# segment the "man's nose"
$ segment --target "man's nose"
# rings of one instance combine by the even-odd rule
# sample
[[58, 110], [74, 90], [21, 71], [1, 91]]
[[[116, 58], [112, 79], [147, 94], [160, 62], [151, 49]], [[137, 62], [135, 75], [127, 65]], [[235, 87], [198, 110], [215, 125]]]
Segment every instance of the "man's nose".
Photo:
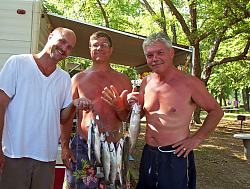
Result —
[[98, 50], [102, 49], [101, 45], [98, 45], [96, 49]]
[[61, 46], [62, 49], [66, 55], [70, 53], [71, 49], [69, 45], [65, 44]]
[[67, 47], [66, 43], [65, 45], [64, 43], [62, 46], [61, 44], [61, 49], [64, 51], [66, 51]]
[[154, 61], [158, 60], [158, 56], [157, 53], [154, 53], [153, 56], [153, 61]]

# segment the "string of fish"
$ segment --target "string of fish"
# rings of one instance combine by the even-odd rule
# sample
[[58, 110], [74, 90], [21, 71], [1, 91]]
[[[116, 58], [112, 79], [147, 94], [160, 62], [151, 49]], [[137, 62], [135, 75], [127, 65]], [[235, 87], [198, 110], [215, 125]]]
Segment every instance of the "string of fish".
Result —
[[[122, 172], [123, 149], [124, 139], [122, 138], [116, 143], [106, 141], [106, 137], [111, 134], [109, 132], [99, 133], [98, 125], [97, 125], [95, 120], [99, 120], [99, 115], [96, 115], [94, 120], [94, 118], [93, 117], [88, 126], [88, 142], [87, 140], [88, 148], [88, 156], [91, 163], [94, 164], [95, 161], [97, 165], [97, 172], [96, 176], [100, 178], [104, 178], [106, 184], [110, 185], [110, 187], [115, 187], [115, 182], [118, 176], [119, 184], [121, 186], [123, 185]], [[102, 167], [103, 171], [103, 172], [100, 171], [100, 167]]]

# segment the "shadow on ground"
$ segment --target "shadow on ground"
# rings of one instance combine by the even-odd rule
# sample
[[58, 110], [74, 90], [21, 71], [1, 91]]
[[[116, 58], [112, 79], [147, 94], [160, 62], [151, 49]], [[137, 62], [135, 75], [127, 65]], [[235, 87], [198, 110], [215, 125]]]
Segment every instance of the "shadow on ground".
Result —
[[[250, 160], [245, 160], [243, 154], [243, 147], [242, 140], [236, 139], [232, 136], [235, 134], [241, 132], [240, 127], [240, 122], [232, 119], [228, 120], [224, 118], [219, 124], [215, 131], [210, 136], [210, 137], [203, 142], [198, 149], [195, 149], [196, 162], [197, 174], [197, 189], [250, 189]], [[144, 143], [145, 127], [145, 122], [141, 122], [141, 131], [135, 152], [133, 155], [135, 158], [135, 160], [130, 162], [130, 167], [131, 173], [135, 179], [135, 182], [138, 178], [138, 174], [139, 164]], [[250, 133], [250, 120], [245, 120], [243, 127], [243, 132]], [[191, 125], [191, 131], [194, 132], [201, 126], [199, 125]]]

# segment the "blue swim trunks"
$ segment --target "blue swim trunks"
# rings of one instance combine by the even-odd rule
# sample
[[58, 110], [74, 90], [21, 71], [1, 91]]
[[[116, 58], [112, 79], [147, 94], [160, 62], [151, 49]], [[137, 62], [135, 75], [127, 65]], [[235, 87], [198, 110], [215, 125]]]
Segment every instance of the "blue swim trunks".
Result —
[[177, 155], [173, 153], [174, 150], [171, 145], [158, 148], [159, 147], [153, 147], [146, 144], [144, 147], [141, 160], [139, 172], [139, 181], [137, 185], [136, 189], [196, 189], [196, 173], [194, 155], [193, 150], [189, 154], [187, 158], [182, 157], [177, 157]]

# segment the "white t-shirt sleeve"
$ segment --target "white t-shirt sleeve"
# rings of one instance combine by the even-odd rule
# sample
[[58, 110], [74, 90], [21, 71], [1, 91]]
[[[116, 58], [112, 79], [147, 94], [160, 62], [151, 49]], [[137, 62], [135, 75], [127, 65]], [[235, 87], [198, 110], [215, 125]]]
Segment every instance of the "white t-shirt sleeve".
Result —
[[15, 95], [16, 91], [16, 83], [18, 74], [17, 71], [17, 60], [16, 56], [11, 56], [6, 62], [3, 68], [0, 73], [0, 89], [4, 91], [6, 94], [7, 95], [11, 98]]
[[65, 85], [66, 85], [65, 89], [66, 88], [65, 94], [65, 98], [62, 106], [62, 109], [66, 108], [72, 101], [71, 83], [70, 76], [68, 80], [67, 78]]

